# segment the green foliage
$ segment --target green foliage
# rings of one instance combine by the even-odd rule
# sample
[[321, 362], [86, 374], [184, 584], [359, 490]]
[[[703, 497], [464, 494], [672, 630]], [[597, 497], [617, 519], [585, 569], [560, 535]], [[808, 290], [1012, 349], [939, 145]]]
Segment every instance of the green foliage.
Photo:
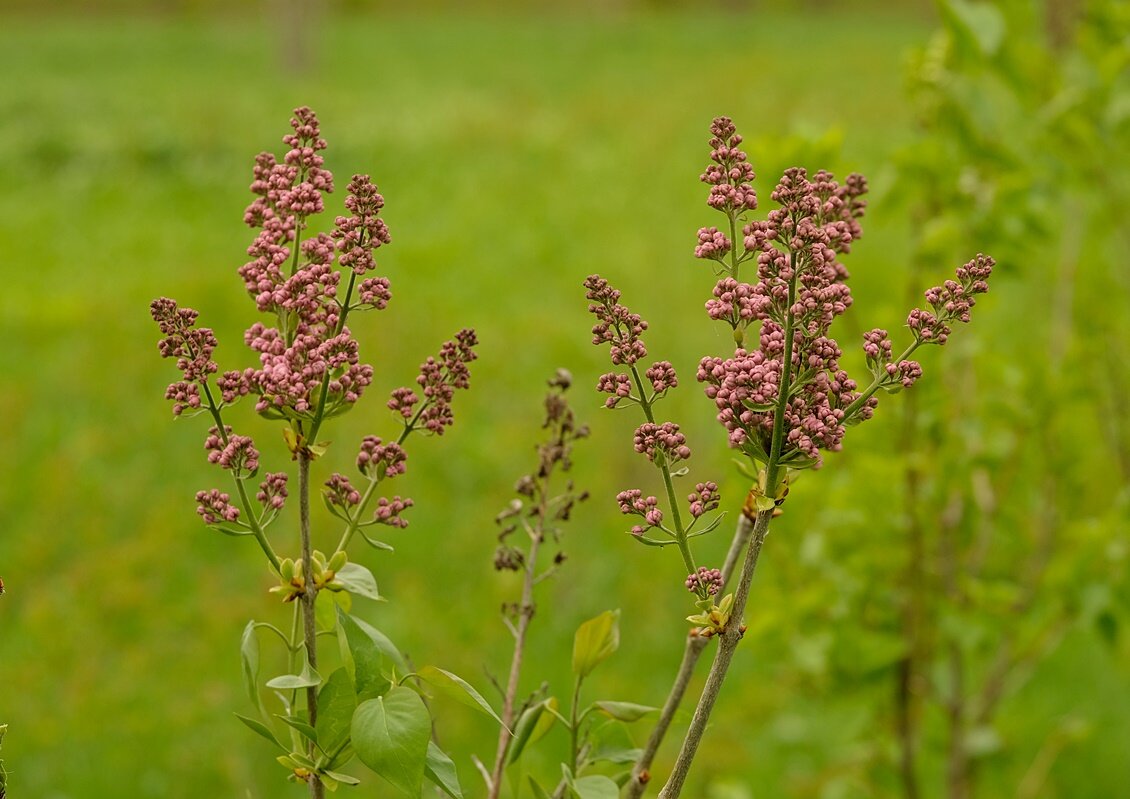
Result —
[[589, 675], [595, 667], [612, 655], [619, 647], [619, 610], [605, 612], [583, 623], [577, 630], [574, 640], [572, 664], [574, 672], [579, 679], [583, 679]]
[[427, 762], [428, 747], [431, 733], [431, 719], [425, 704], [414, 691], [402, 686], [396, 686], [385, 695], [359, 703], [353, 718], [351, 732], [354, 747], [360, 760], [397, 788], [410, 796], [419, 796]]

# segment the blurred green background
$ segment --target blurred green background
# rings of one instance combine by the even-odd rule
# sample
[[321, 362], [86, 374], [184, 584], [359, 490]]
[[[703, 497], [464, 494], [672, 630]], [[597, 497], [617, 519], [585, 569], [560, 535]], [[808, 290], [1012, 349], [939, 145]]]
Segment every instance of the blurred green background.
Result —
[[[575, 480], [594, 494], [567, 529], [565, 568], [541, 590], [524, 687], [567, 692], [572, 629], [605, 608], [622, 608], [622, 651], [592, 679], [591, 696], [660, 704], [678, 662], [689, 607], [678, 557], [632, 543], [612, 497], [627, 486], [658, 494], [655, 473], [630, 449], [634, 415], [603, 411], [593, 388], [607, 355], [591, 346], [581, 280], [597, 271], [623, 289], [625, 302], [650, 321], [649, 352], [676, 364], [684, 385], [660, 406], [695, 447], [690, 480], [717, 479], [733, 516], [746, 489], [693, 374], [700, 356], [726, 353], [728, 336], [701, 312], [715, 278], [691, 255], [698, 226], [717, 224], [700, 183], [711, 117], [731, 115], [746, 138], [764, 207], [779, 172], [792, 164], [867, 174], [873, 188], [864, 236], [847, 259], [856, 303], [839, 331], [848, 367], [860, 372], [859, 333], [877, 325], [899, 332], [909, 306], [978, 250], [993, 253], [1001, 264], [971, 326], [922, 358], [926, 376], [910, 394], [884, 399], [875, 420], [849, 433], [844, 452], [798, 483], [768, 541], [751, 600], [750, 626], [686, 795], [709, 798], [906, 796], [898, 719], [910, 725], [919, 791], [926, 797], [1119, 797], [1130, 784], [1130, 603], [1126, 573], [1130, 462], [1126, 396], [1130, 306], [1128, 18], [1124, 3], [738, 3], [708, 10], [688, 3], [472, 6], [433, 3], [412, 12], [358, 1], [307, 14], [299, 36], [283, 2], [234, 11], [211, 3], [11, 4], [0, 18], [0, 152], [1, 373], [0, 546], [0, 721], [11, 725], [4, 749], [13, 797], [301, 796], [265, 746], [230, 715], [249, 710], [239, 685], [238, 640], [246, 619], [284, 620], [257, 548], [206, 531], [193, 512], [193, 492], [222, 483], [202, 452], [203, 419], [173, 419], [161, 394], [176, 372], [158, 357], [147, 303], [162, 294], [198, 309], [219, 337], [221, 369], [251, 363], [240, 337], [256, 316], [236, 274], [252, 236], [241, 221], [254, 154], [279, 144], [294, 105], [318, 111], [340, 193], [352, 172], [371, 172], [386, 198], [393, 244], [379, 253], [395, 295], [389, 310], [353, 321], [376, 379], [357, 411], [334, 424], [324, 470], [350, 467], [359, 436], [392, 431], [383, 398], [460, 326], [476, 326], [482, 343], [471, 390], [456, 398], [457, 425], [443, 438], [412, 440], [410, 470], [395, 488], [417, 501], [393, 554], [354, 551], [376, 574], [389, 603], [358, 609], [419, 662], [450, 668], [484, 690], [508, 666], [510, 641], [497, 610], [519, 587], [492, 569], [496, 514], [533, 461], [545, 380], [561, 365], [576, 375], [573, 403], [594, 434], [577, 449]], [[492, 756], [496, 733], [460, 706], [439, 706], [442, 740], [477, 796], [470, 755]], [[245, 406], [233, 418], [256, 437], [268, 470], [288, 466], [281, 437]], [[552, 779], [567, 741], [559, 730], [542, 743], [530, 767]], [[705, 540], [701, 560], [719, 561], [729, 531]], [[682, 726], [661, 753], [658, 773], [672, 760]], [[374, 779], [358, 795], [392, 795]], [[959, 762], [969, 792], [946, 774]], [[326, 545], [337, 529], [316, 515]]]

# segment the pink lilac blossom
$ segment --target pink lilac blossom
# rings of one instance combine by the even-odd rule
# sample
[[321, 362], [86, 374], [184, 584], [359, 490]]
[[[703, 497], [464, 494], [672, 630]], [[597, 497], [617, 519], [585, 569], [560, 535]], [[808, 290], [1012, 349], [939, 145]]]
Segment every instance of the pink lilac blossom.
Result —
[[732, 249], [732, 241], [715, 227], [708, 227], [698, 230], [698, 244], [693, 252], [696, 258], [719, 260]]
[[263, 507], [278, 510], [282, 508], [288, 495], [287, 486], [288, 477], [286, 473], [268, 473], [265, 480], [260, 485], [256, 497]]
[[336, 217], [333, 236], [340, 254], [339, 261], [342, 267], [349, 268], [359, 275], [376, 268], [373, 256], [374, 250], [392, 241], [387, 226], [378, 216], [384, 205], [384, 200], [368, 175], [354, 175], [348, 186], [348, 195], [344, 205], [353, 215]]
[[720, 569], [710, 569], [706, 567], [699, 567], [696, 573], [689, 574], [685, 581], [686, 588], [692, 593], [705, 593], [710, 596], [714, 596], [720, 591], [724, 584], [722, 573]]
[[365, 278], [358, 286], [359, 307], [372, 308], [378, 310], [384, 310], [391, 299], [390, 282], [386, 277]]
[[240, 513], [238, 509], [230, 503], [229, 495], [216, 489], [196, 492], [195, 499], [198, 504], [197, 511], [207, 525], [218, 524], [222, 522], [234, 522], [238, 520]]
[[648, 325], [639, 315], [631, 312], [619, 302], [621, 293], [598, 275], [591, 275], [584, 282], [586, 298], [591, 301], [588, 310], [597, 317], [597, 324], [592, 327], [593, 344], [609, 343], [612, 363], [616, 365], [633, 365], [648, 354], [641, 337]]
[[691, 450], [686, 444], [685, 436], [679, 430], [679, 425], [669, 422], [661, 424], [646, 423], [637, 428], [634, 438], [634, 447], [637, 452], [644, 454], [653, 462], [660, 458], [664, 458], [668, 464], [681, 460], [689, 459], [691, 455]]
[[470, 375], [468, 364], [477, 358], [473, 348], [479, 343], [473, 329], [464, 329], [456, 334], [455, 339], [444, 343], [437, 357], [430, 357], [422, 364], [416, 381], [420, 388], [424, 401], [422, 408], [414, 414], [413, 407], [420, 401], [416, 394], [407, 388], [401, 388], [394, 391], [387, 406], [407, 420], [414, 419], [416, 424], [437, 435], [442, 435], [445, 428], [453, 424], [451, 405], [455, 390], [468, 388]]
[[933, 287], [925, 292], [925, 296], [933, 312], [915, 308], [909, 313], [907, 324], [918, 342], [944, 344], [951, 331], [949, 324], [955, 322], [968, 323], [976, 295], [988, 293], [988, 281], [996, 262], [989, 256], [979, 254], [972, 260], [956, 270], [957, 280], [947, 280], [940, 286]]
[[253, 473], [259, 466], [259, 453], [255, 448], [251, 437], [232, 434], [232, 428], [226, 425], [222, 435], [216, 426], [211, 427], [205, 441], [205, 448], [208, 452], [208, 461], [225, 469], [233, 471], [237, 475]]
[[414, 504], [412, 499], [395, 496], [391, 499], [382, 497], [378, 501], [374, 514], [374, 520], [378, 523], [400, 528], [408, 527], [408, 521], [400, 516], [403, 512]]
[[621, 512], [626, 515], [638, 515], [644, 517], [650, 527], [658, 526], [662, 523], [663, 513], [658, 507], [658, 499], [654, 496], [643, 497], [640, 489], [628, 489], [617, 494], [616, 499]]
[[361, 499], [361, 494], [352, 485], [346, 476], [334, 472], [325, 484], [324, 493], [328, 502], [343, 509], [347, 509], [358, 504]]
[[597, 391], [612, 395], [605, 400], [605, 407], [615, 408], [621, 400], [630, 397], [632, 385], [630, 375], [623, 373], [610, 372], [603, 375], [598, 379]]
[[175, 358], [177, 367], [182, 373], [182, 380], [170, 384], [166, 390], [164, 398], [174, 400], [173, 414], [179, 416], [185, 409], [195, 409], [201, 407], [201, 385], [206, 385], [208, 376], [218, 371], [218, 367], [211, 357], [218, 343], [211, 329], [195, 327], [199, 312], [189, 308], [178, 308], [176, 302], [168, 298], [160, 298], [151, 302], [150, 311], [164, 338], [159, 341], [159, 352], [163, 358]]
[[720, 502], [720, 496], [717, 484], [712, 481], [696, 483], [695, 491], [687, 496], [691, 516], [696, 519], [713, 510], [718, 509]]
[[[851, 303], [846, 270], [837, 259], [862, 232], [858, 223], [866, 204], [859, 198], [866, 190], [865, 180], [853, 174], [841, 187], [829, 172], [818, 172], [810, 178], [804, 169], [788, 169], [770, 196], [780, 207], [769, 212], [766, 220], [752, 221], [743, 227], [745, 253], [756, 257], [758, 281], [754, 284], [740, 282], [736, 275], [720, 280], [706, 306], [710, 318], [727, 321], [736, 331], [760, 321], [759, 347], [751, 351], [739, 347], [731, 358], [703, 358], [696, 375], [717, 407], [719, 420], [727, 429], [731, 445], [762, 461], [768, 458], [785, 362], [785, 329], [792, 328], [790, 375], [797, 378], [783, 407], [786, 458], [805, 458], [819, 466], [821, 449], [837, 450], [842, 442], [846, 408], [858, 397], [856, 384], [839, 368], [840, 348], [826, 334], [834, 318], [844, 313]], [[711, 147], [717, 150], [718, 130], [732, 132], [732, 122], [722, 117], [713, 124]], [[712, 187], [708, 202], [713, 208], [718, 195]], [[724, 206], [720, 210], [731, 215], [736, 209]]]
[[374, 436], [366, 436], [362, 441], [357, 460], [357, 465], [361, 473], [371, 478], [391, 478], [406, 472], [406, 466], [407, 454], [399, 444], [393, 441], [383, 445], [381, 438]]
[[731, 277], [726, 277], [718, 282], [713, 291], [714, 299], [708, 300], [705, 305], [709, 318], [716, 320], [725, 320], [734, 328], [743, 327], [752, 321], [765, 319], [767, 310], [772, 301], [768, 296], [758, 291], [757, 287], [746, 283], [742, 283]]
[[728, 117], [717, 117], [711, 125], [710, 156], [712, 163], [700, 177], [701, 181], [711, 186], [707, 202], [710, 207], [728, 214], [737, 214], [757, 208], [757, 196], [750, 183], [756, 176], [746, 153], [739, 148], [743, 140], [733, 123]]
[[678, 386], [677, 376], [673, 365], [667, 361], [658, 361], [648, 368], [644, 375], [650, 382], [655, 393], [660, 394], [670, 389]]

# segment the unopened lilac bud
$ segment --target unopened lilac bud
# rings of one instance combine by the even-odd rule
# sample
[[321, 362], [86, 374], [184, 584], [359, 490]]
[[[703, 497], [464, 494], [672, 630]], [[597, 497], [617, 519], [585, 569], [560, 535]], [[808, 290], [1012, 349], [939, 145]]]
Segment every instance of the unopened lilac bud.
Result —
[[645, 375], [650, 382], [654, 391], [659, 394], [678, 386], [678, 379], [673, 365], [667, 361], [659, 361], [654, 364], [646, 371]]
[[631, 391], [631, 379], [628, 374], [611, 372], [603, 375], [598, 379], [597, 391], [613, 395], [605, 401], [605, 406], [609, 408], [615, 408], [620, 400], [630, 397]]
[[661, 424], [646, 423], [638, 428], [634, 437], [634, 446], [636, 451], [647, 456], [653, 462], [659, 457], [665, 457], [669, 463], [682, 459], [688, 459], [691, 455], [691, 450], [686, 444], [685, 436], [679, 432], [679, 426], [674, 423], [669, 422]]
[[288, 474], [281, 473], [268, 473], [265, 480], [260, 485], [257, 494], [257, 499], [265, 508], [269, 507], [277, 511], [282, 508], [288, 495], [287, 488]]
[[641, 338], [648, 325], [640, 316], [629, 311], [626, 306], [619, 303], [620, 293], [605, 280], [597, 275], [591, 275], [584, 282], [586, 297], [590, 302], [588, 309], [598, 319], [592, 330], [594, 344], [609, 343], [611, 360], [614, 365], [632, 365], [646, 356], [647, 350]]
[[698, 518], [710, 511], [717, 509], [720, 503], [720, 497], [717, 484], [712, 481], [697, 484], [694, 492], [688, 495], [687, 499], [689, 504], [690, 511], [692, 518]]
[[689, 574], [685, 581], [686, 588], [692, 593], [714, 596], [720, 591], [724, 583], [722, 572], [718, 569], [709, 569], [701, 566], [696, 573]]
[[406, 466], [407, 454], [400, 445], [393, 441], [383, 445], [379, 437], [367, 436], [362, 441], [361, 447], [357, 459], [357, 465], [362, 474], [375, 478], [393, 477], [406, 472]]
[[698, 232], [698, 243], [694, 251], [695, 258], [719, 260], [732, 249], [732, 244], [728, 238], [715, 227], [703, 227]]
[[412, 507], [414, 503], [412, 499], [395, 496], [390, 499], [382, 497], [378, 501], [374, 514], [374, 520], [378, 523], [405, 529], [408, 525], [408, 521], [400, 516], [407, 508]]
[[328, 502], [343, 509], [347, 509], [358, 504], [361, 499], [361, 494], [351, 484], [347, 477], [335, 472], [326, 482], [323, 491]]
[[240, 513], [238, 509], [230, 503], [230, 496], [216, 489], [197, 492], [195, 499], [198, 504], [197, 513], [203, 518], [205, 523], [211, 525], [223, 522], [234, 522], [238, 520]]

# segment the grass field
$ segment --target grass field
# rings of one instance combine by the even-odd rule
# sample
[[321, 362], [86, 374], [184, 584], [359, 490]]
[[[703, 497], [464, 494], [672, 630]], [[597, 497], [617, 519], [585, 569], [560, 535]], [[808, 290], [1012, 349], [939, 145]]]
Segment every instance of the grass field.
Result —
[[[678, 559], [631, 543], [611, 498], [618, 489], [653, 479], [629, 446], [635, 418], [601, 411], [593, 387], [606, 357], [590, 344], [581, 280], [601, 272], [651, 324], [649, 351], [674, 362], [685, 382], [664, 408], [695, 444], [694, 476], [718, 479], [732, 504], [745, 493], [710, 407], [690, 378], [700, 355], [722, 353], [727, 342], [700, 311], [714, 279], [691, 255], [696, 228], [713, 223], [701, 184], [710, 118], [727, 113], [745, 133], [765, 204], [777, 174], [794, 163], [868, 175], [875, 193], [863, 239], [848, 259], [859, 313], [848, 319], [849, 334], [904, 319], [905, 263], [912, 234], [905, 213], [882, 204], [892, 180], [891, 153], [915, 135], [902, 83], [905, 50], [928, 39], [932, 20], [886, 12], [881, 18], [828, 10], [818, 20], [780, 12], [741, 15], [662, 13], [596, 16], [401, 16], [323, 19], [312, 39], [313, 66], [298, 76], [283, 68], [277, 32], [267, 20], [0, 19], [0, 137], [6, 191], [0, 193], [0, 362], [4, 457], [0, 462], [0, 572], [9, 590], [0, 601], [0, 722], [11, 725], [4, 749], [14, 798], [301, 796], [231, 711], [246, 711], [239, 681], [238, 637], [247, 618], [281, 619], [255, 547], [206, 532], [193, 512], [192, 493], [219, 482], [202, 453], [203, 420], [172, 420], [161, 395], [174, 370], [158, 358], [147, 302], [164, 294], [199, 309], [220, 338], [222, 369], [249, 363], [240, 337], [255, 315], [236, 274], [251, 236], [241, 222], [254, 153], [278, 147], [292, 107], [307, 103], [319, 113], [339, 188], [352, 172], [371, 172], [384, 193], [394, 243], [380, 254], [395, 295], [389, 310], [356, 323], [365, 358], [378, 369], [367, 403], [333, 428], [330, 464], [348, 465], [359, 436], [392, 430], [382, 399], [459, 327], [476, 326], [482, 345], [470, 392], [457, 397], [455, 427], [440, 439], [413, 441], [412, 468], [400, 487], [418, 503], [393, 555], [364, 553], [390, 602], [364, 611], [418, 662], [449, 667], [486, 691], [485, 671], [502, 674], [510, 642], [496, 610], [517, 588], [491, 569], [495, 513], [506, 504], [513, 481], [532, 466], [544, 381], [560, 365], [576, 374], [575, 404], [594, 434], [577, 452], [577, 481], [595, 494], [569, 527], [566, 568], [545, 590], [533, 630], [531, 690], [542, 677], [566, 692], [572, 629], [607, 607], [623, 608], [623, 648], [592, 688], [603, 695], [658, 705], [680, 654], [685, 598]], [[853, 575], [853, 537], [872, 528], [865, 509], [890, 506], [897, 491], [897, 419], [893, 414], [852, 432], [849, 451], [797, 487], [797, 509], [771, 537], [755, 590], [755, 617], [689, 795], [712, 799], [894, 795], [887, 753], [868, 726], [868, 710], [889, 700], [882, 672], [827, 667], [853, 655], [834, 636], [837, 581], [883, 586], [882, 557]], [[985, 767], [986, 796], [1009, 796], [1064, 720], [1078, 720], [1088, 737], [1065, 739], [1039, 797], [1118, 797], [1130, 782], [1130, 665], [1087, 624], [1077, 624], [1006, 706], [1000, 731], [1007, 744]], [[1042, 289], [1040, 272], [1006, 268], [958, 351], [987, 375], [1023, 349], [1025, 310]], [[1125, 542], [1126, 521], [1109, 455], [1079, 455], [1088, 490], [1077, 516], [1094, 538]], [[493, 752], [493, 729], [458, 706], [440, 707], [465, 786], [475, 783], [468, 755]], [[235, 417], [257, 435], [269, 469], [285, 465], [282, 444], [243, 406]], [[926, 356], [925, 397], [946, 395], [942, 355]], [[551, 775], [566, 741], [552, 736], [534, 767]], [[1081, 419], [1094, 420], [1099, 402], [1084, 392], [1071, 396]], [[940, 796], [941, 776], [929, 762], [930, 795]], [[927, 277], [933, 284], [953, 270], [946, 262]], [[361, 795], [392, 795], [370, 783]]]

